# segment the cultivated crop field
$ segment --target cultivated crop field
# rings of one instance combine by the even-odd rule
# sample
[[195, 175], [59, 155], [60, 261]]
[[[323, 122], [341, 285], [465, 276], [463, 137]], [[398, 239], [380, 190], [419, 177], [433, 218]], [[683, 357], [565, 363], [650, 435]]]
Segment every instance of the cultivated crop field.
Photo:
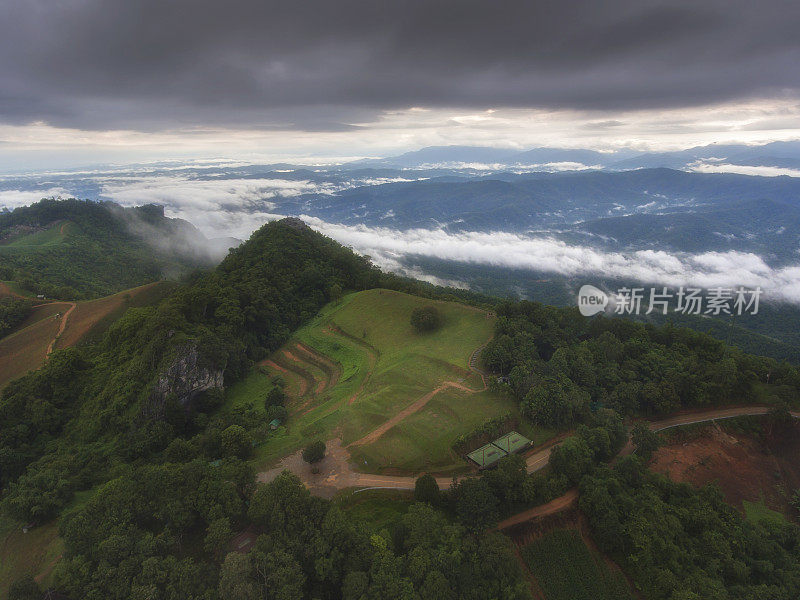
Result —
[[529, 569], [543, 591], [547, 600], [631, 600], [632, 596], [624, 576], [619, 572], [611, 569], [597, 553], [590, 550], [583, 541], [577, 531], [570, 529], [560, 529], [548, 533], [523, 548], [522, 554]]
[[58, 523], [54, 521], [34, 528], [27, 533], [23, 533], [18, 525], [4, 519], [0, 519], [0, 598], [6, 598], [9, 586], [20, 573], [28, 573], [35, 577], [40, 584], [46, 586], [50, 581], [53, 568], [60, 557], [64, 545], [58, 535]]
[[[494, 317], [485, 311], [457, 303], [428, 300], [389, 290], [371, 290], [350, 294], [326, 307], [314, 320], [297, 332], [294, 338], [255, 369], [251, 375], [228, 391], [226, 407], [251, 403], [259, 409], [272, 384], [269, 378], [280, 377], [287, 385], [289, 419], [287, 425], [269, 435], [257, 451], [257, 466], [266, 466], [312, 439], [340, 437], [361, 471], [399, 473], [426, 470], [449, 472], [467, 468], [467, 464], [449, 448], [456, 437], [492, 417], [517, 410], [511, 401], [486, 390], [481, 375], [469, 369], [470, 356], [493, 336]], [[436, 306], [443, 317], [443, 326], [435, 332], [418, 334], [409, 323], [413, 309], [430, 305]]]
[[100, 299], [76, 303], [56, 301], [35, 306], [25, 321], [14, 331], [0, 340], [0, 388], [29, 371], [39, 368], [44, 362], [50, 349], [60, 349], [72, 346], [84, 340], [96, 338], [129, 308], [153, 304], [164, 298], [175, 286], [169, 282], [155, 282]]
[[77, 303], [74, 311], [70, 314], [64, 331], [55, 344], [56, 349], [73, 346], [79, 342], [96, 340], [117, 319], [129, 308], [141, 307], [156, 304], [170, 293], [175, 287], [174, 282], [160, 281], [130, 289], [102, 298]]

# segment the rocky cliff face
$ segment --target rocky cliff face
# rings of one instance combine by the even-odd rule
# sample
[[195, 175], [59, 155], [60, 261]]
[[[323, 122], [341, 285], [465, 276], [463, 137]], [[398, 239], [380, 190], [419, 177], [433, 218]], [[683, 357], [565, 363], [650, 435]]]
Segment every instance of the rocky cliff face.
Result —
[[151, 407], [157, 411], [164, 406], [167, 397], [173, 395], [181, 405], [186, 406], [200, 393], [211, 389], [223, 389], [223, 370], [209, 368], [200, 364], [200, 356], [196, 343], [191, 342], [178, 349], [175, 357], [169, 366], [159, 377], [150, 395]]

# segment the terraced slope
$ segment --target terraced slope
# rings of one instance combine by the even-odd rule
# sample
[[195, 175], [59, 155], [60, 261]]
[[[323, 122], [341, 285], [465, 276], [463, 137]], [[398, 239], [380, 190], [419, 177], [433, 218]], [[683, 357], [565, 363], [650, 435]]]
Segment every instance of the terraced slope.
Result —
[[[265, 372], [255, 374], [229, 392], [229, 403], [236, 404], [243, 402], [243, 390], [247, 388], [256, 407], [276, 376], [286, 382], [289, 417], [287, 427], [270, 436], [258, 450], [258, 465], [268, 466], [313, 439], [338, 439], [360, 470], [372, 473], [412, 473], [426, 470], [447, 473], [468, 468], [449, 448], [456, 437], [491, 417], [516, 410], [512, 402], [486, 390], [484, 380], [474, 365], [473, 353], [491, 339], [494, 317], [481, 310], [458, 303], [433, 301], [389, 290], [370, 290], [349, 295], [325, 308], [315, 320], [296, 333], [295, 338], [261, 364]], [[444, 317], [444, 325], [436, 332], [418, 335], [409, 323], [413, 309], [435, 303]], [[264, 385], [256, 390], [252, 383], [261, 377]]]

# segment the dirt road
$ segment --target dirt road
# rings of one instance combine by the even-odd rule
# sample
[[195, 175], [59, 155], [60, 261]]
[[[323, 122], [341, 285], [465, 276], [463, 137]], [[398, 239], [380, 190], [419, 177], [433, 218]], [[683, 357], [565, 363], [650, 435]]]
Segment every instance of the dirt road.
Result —
[[66, 327], [69, 316], [75, 309], [77, 305], [73, 302], [69, 302], [70, 308], [62, 315], [60, 324], [59, 329], [56, 335], [50, 343], [47, 349], [46, 353], [46, 357], [49, 357], [53, 350], [55, 344], [63, 333]]
[[[258, 482], [269, 482], [284, 470], [288, 470], [295, 474], [315, 495], [331, 498], [340, 490], [350, 488], [382, 488], [402, 490], [414, 490], [416, 477], [391, 476], [362, 473], [355, 470], [350, 460], [350, 454], [346, 447], [342, 447], [340, 439], [327, 441], [325, 458], [317, 464], [318, 473], [313, 473], [311, 467], [302, 460], [302, 449], [284, 458], [274, 468], [258, 474]], [[440, 477], [436, 479], [441, 489], [449, 489], [453, 479], [446, 477]]]
[[481, 392], [487, 389], [485, 375], [477, 366], [478, 356], [486, 344], [483, 344], [471, 354], [468, 363], [470, 370], [480, 376], [482, 384], [480, 388], [474, 389], [455, 381], [446, 381], [402, 410], [365, 436], [351, 443], [351, 447], [370, 444], [376, 441], [387, 432], [411, 415], [422, 409], [435, 395], [449, 388], [455, 388], [470, 394]]
[[497, 528], [502, 530], [527, 521], [532, 519], [550, 515], [561, 511], [574, 505], [578, 498], [578, 493], [577, 489], [571, 489], [565, 494], [545, 504], [530, 509], [512, 516], [500, 522]]
[[[660, 420], [648, 422], [648, 427], [653, 431], [660, 431], [674, 427], [744, 416], [755, 416], [767, 414], [772, 408], [763, 406], [742, 406], [738, 407], [688, 412], [676, 415]], [[569, 435], [564, 435], [558, 440], [549, 442], [547, 446], [537, 450], [526, 457], [527, 470], [530, 474], [545, 467], [549, 462], [549, 456], [552, 448], [560, 444]], [[629, 441], [625, 448], [621, 451], [622, 455], [628, 454], [634, 449]], [[800, 418], [800, 411], [791, 412], [793, 417]]]
[[[302, 461], [301, 450], [281, 460], [275, 468], [258, 474], [258, 480], [262, 482], [270, 481], [285, 469], [292, 471], [316, 494], [328, 497], [333, 496], [340, 489], [374, 487], [404, 490], [414, 489], [416, 476], [393, 476], [369, 474], [356, 471], [347, 448], [342, 446], [339, 439], [328, 441], [328, 455], [319, 465], [320, 474], [311, 474], [311, 467]], [[657, 431], [681, 425], [686, 425], [742, 416], [754, 416], [766, 414], [770, 408], [761, 406], [744, 406], [686, 413], [649, 423], [650, 428]], [[551, 449], [559, 444], [570, 434], [564, 434], [558, 438], [535, 450], [526, 457], [527, 470], [530, 474], [548, 465]], [[531, 514], [526, 518], [533, 518], [540, 515], [534, 513], [537, 509], [557, 511], [558, 502], [554, 502], [510, 518], [520, 520], [504, 525], [504, 527], [526, 520], [519, 515]], [[437, 481], [441, 489], [449, 489], [453, 478], [439, 477]], [[792, 416], [800, 419], [800, 411], [793, 411]], [[630, 442], [620, 454], [632, 449]], [[558, 501], [567, 502], [563, 496]]]

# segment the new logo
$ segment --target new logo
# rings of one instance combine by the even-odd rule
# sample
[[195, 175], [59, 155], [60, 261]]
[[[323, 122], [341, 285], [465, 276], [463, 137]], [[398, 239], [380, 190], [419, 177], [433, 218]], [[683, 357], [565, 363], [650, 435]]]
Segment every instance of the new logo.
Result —
[[581, 314], [588, 317], [604, 311], [609, 301], [608, 295], [606, 293], [592, 285], [587, 284], [581, 287], [578, 294], [578, 306]]

